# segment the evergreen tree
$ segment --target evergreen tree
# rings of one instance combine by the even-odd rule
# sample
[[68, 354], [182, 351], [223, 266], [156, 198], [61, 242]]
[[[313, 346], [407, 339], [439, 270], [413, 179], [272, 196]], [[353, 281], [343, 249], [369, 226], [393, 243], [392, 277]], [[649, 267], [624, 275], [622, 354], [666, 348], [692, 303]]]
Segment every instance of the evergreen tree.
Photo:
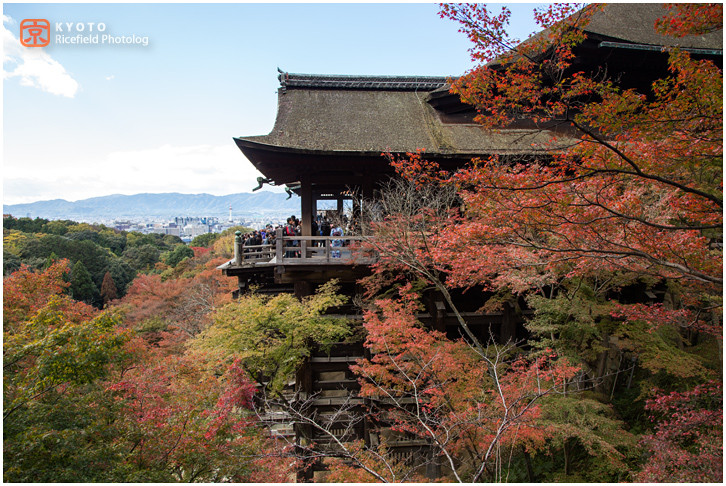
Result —
[[90, 274], [83, 263], [79, 259], [73, 266], [71, 274], [71, 295], [75, 300], [91, 304], [95, 301], [98, 294], [98, 289], [92, 280]]
[[54, 253], [56, 252], [51, 252], [51, 253], [47, 258], [43, 268], [44, 270], [48, 268], [54, 264], [55, 262], [59, 260], [59, 257]]
[[112, 276], [108, 270], [104, 276], [100, 294], [103, 301], [104, 306], [110, 301], [118, 298], [117, 289]]

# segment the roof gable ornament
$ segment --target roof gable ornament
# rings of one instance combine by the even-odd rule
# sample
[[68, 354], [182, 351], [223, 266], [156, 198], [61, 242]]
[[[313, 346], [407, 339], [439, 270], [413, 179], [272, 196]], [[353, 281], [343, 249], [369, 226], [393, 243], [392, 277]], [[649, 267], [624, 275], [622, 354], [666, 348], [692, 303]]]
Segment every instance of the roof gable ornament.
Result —
[[277, 77], [280, 82], [281, 90], [283, 94], [286, 92], [288, 73], [283, 71], [278, 67], [277, 66], [277, 71], [281, 74]]

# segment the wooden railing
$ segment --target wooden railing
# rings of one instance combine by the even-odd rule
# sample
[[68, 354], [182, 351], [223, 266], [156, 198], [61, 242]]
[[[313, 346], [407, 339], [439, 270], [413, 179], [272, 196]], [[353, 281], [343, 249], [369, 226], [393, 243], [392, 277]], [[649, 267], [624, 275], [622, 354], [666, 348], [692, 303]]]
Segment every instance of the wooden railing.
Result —
[[371, 253], [365, 254], [359, 250], [363, 238], [356, 236], [283, 236], [282, 229], [278, 228], [276, 233], [275, 244], [244, 246], [240, 232], [236, 232], [235, 245], [235, 265], [253, 265], [263, 263], [268, 264], [302, 265], [319, 264], [323, 265], [340, 264], [370, 264], [375, 262], [375, 255]]
[[248, 264], [265, 263], [271, 261], [275, 256], [275, 245], [263, 245], [245, 246], [240, 242], [235, 241], [235, 264]]

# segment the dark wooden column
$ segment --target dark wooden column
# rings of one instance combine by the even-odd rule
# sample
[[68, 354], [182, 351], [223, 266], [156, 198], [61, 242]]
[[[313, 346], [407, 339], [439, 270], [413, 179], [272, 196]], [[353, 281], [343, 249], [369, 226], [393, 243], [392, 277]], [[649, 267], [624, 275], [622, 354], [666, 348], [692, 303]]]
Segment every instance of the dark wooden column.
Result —
[[366, 173], [363, 178], [361, 192], [362, 192], [362, 196], [364, 200], [369, 201], [373, 199], [373, 174]]
[[511, 342], [513, 345], [516, 341], [516, 317], [514, 307], [506, 301], [503, 305], [503, 313], [500, 334], [500, 344], [506, 344]]
[[342, 217], [344, 209], [343, 196], [342, 194], [339, 194], [337, 198], [337, 211], [341, 217]]
[[312, 182], [308, 176], [301, 176], [300, 183], [301, 181], [301, 226], [302, 236], [312, 236], [312, 227], [311, 223], [313, 215], [313, 199]]

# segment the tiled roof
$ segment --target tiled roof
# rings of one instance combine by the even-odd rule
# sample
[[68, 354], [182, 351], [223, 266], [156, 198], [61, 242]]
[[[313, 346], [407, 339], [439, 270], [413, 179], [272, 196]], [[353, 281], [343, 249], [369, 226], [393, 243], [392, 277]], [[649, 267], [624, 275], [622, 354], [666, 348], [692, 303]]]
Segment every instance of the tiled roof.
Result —
[[340, 75], [300, 74], [283, 72], [278, 76], [283, 90], [288, 88], [349, 89], [375, 90], [430, 91], [446, 86], [448, 78], [436, 76], [362, 76]]

